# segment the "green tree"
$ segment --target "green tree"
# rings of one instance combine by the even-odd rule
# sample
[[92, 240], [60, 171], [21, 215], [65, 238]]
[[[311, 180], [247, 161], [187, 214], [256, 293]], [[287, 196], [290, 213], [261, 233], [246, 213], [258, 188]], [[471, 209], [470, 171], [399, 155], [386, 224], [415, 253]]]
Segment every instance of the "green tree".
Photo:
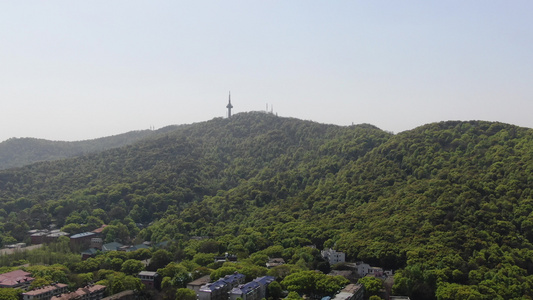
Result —
[[367, 298], [374, 295], [378, 295], [380, 290], [383, 288], [383, 281], [375, 277], [363, 277], [358, 280], [358, 283], [362, 284], [365, 288], [365, 294]]
[[173, 260], [173, 256], [171, 252], [168, 251], [163, 249], [160, 249], [152, 253], [152, 257], [149, 264], [148, 269], [154, 271], [160, 268], [163, 268]]
[[22, 290], [18, 289], [8, 288], [1, 288], [0, 291], [0, 300], [19, 300], [19, 296], [20, 298], [22, 293]]
[[196, 295], [195, 291], [185, 288], [178, 288], [176, 292], [176, 300], [196, 300]]
[[273, 282], [269, 284], [267, 290], [268, 290], [268, 294], [271, 298], [275, 300], [280, 299], [283, 295], [283, 290], [281, 286], [277, 281], [273, 281]]
[[313, 292], [315, 289], [316, 280], [319, 274], [314, 271], [303, 271], [301, 272], [294, 273], [287, 276], [281, 281], [281, 285], [285, 287], [289, 291], [294, 291], [300, 293], [307, 294]]
[[217, 280], [227, 275], [230, 275], [238, 271], [237, 268], [236, 268], [232, 266], [224, 266], [226, 267], [222, 267], [212, 272], [210, 276], [211, 280]]
[[139, 273], [140, 271], [144, 270], [144, 265], [140, 261], [132, 259], [128, 259], [122, 264], [121, 271], [122, 272], [129, 275], [135, 275]]
[[214, 262], [215, 253], [197, 253], [194, 255], [193, 262], [201, 266], [206, 266]]
[[290, 291], [287, 296], [286, 299], [291, 299], [298, 300], [303, 299], [298, 293], [294, 291]]

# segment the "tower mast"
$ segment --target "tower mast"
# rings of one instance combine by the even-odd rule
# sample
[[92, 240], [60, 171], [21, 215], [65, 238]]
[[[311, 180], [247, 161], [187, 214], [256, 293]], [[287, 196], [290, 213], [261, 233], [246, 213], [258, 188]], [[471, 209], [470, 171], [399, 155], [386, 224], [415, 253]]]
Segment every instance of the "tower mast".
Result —
[[231, 92], [229, 92], [229, 101], [227, 106], [225, 107], [228, 108], [228, 118], [231, 118], [231, 110], [233, 107], [231, 103]]

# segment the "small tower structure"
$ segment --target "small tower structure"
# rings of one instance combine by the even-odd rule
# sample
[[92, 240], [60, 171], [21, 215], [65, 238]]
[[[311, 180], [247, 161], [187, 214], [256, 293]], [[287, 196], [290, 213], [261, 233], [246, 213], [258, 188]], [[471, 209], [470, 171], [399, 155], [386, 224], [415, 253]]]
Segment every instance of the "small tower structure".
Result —
[[228, 118], [231, 118], [231, 110], [233, 107], [231, 103], [231, 93], [229, 93], [229, 102], [227, 106], [226, 107], [228, 110]]

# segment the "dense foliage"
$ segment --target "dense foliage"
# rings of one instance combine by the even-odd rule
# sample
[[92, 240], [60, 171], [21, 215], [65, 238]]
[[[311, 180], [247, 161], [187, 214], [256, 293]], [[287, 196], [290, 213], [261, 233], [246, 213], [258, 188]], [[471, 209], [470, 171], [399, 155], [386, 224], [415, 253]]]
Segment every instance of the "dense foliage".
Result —
[[[347, 253], [349, 260], [364, 260], [374, 265], [396, 269], [394, 292], [418, 299], [508, 299], [533, 296], [533, 174], [533, 130], [505, 124], [479, 121], [433, 123], [394, 136], [370, 125], [342, 127], [279, 117], [261, 113], [246, 113], [184, 127], [125, 147], [67, 160], [40, 163], [21, 168], [0, 172], [0, 220], [3, 244], [25, 239], [25, 230], [54, 223], [73, 233], [106, 223], [110, 224], [104, 233], [107, 241], [176, 241], [173, 260], [188, 260], [202, 267], [216, 255], [227, 251], [249, 260], [247, 272], [253, 275], [266, 273], [250, 266], [263, 266], [267, 257], [282, 257], [289, 263], [286, 267], [272, 270], [288, 288], [294, 270], [311, 270], [319, 268], [315, 253], [302, 246], [313, 244], [319, 248], [332, 246]], [[220, 273], [234, 271], [238, 266], [209, 265]], [[181, 288], [182, 277], [168, 277], [166, 285]], [[194, 236], [210, 237], [202, 240], [190, 240]], [[186, 274], [177, 268], [174, 274]]]

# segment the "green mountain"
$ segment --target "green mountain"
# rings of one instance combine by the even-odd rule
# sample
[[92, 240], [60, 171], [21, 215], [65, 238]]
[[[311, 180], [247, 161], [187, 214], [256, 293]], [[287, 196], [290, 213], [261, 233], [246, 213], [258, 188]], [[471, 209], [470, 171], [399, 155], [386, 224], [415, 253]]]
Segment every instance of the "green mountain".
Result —
[[96, 139], [72, 142], [58, 141], [30, 138], [12, 138], [0, 143], [0, 170], [24, 166], [37, 162], [57, 160], [92, 153], [100, 152], [108, 149], [120, 147], [131, 144], [142, 139], [169, 131], [174, 130], [176, 126], [170, 126], [154, 131], [150, 130], [132, 131], [127, 133]]
[[[420, 299], [507, 299], [533, 296], [533, 130], [500, 123], [478, 121], [433, 123], [395, 135], [366, 124], [344, 127], [278, 117], [262, 113], [243, 113], [228, 119], [217, 119], [184, 127], [116, 149], [54, 162], [43, 162], [16, 169], [0, 171], [0, 212], [3, 242], [23, 238], [25, 230], [54, 223], [73, 232], [84, 229], [78, 224], [109, 223], [112, 229], [106, 231], [106, 240], [136, 238], [158, 242], [172, 239], [185, 244], [189, 236], [210, 236], [226, 251], [245, 256], [277, 244], [288, 250], [314, 243], [319, 248], [332, 246], [346, 252], [349, 260], [363, 260], [377, 266], [396, 269], [394, 292]], [[145, 228], [139, 228], [136, 223], [151, 224]]]

